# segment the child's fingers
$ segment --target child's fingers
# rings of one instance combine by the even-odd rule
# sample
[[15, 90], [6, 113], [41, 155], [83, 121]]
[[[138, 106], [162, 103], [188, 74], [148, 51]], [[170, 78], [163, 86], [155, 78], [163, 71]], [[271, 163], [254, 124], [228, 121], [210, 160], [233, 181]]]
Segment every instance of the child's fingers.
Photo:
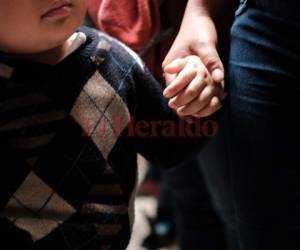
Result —
[[193, 115], [197, 113], [206, 107], [216, 95], [220, 101], [223, 95], [223, 91], [221, 86], [209, 85], [204, 88], [204, 89], [200, 95], [200, 96], [190, 103], [183, 107], [180, 107], [176, 112], [180, 115]]
[[178, 108], [175, 104], [176, 100], [178, 96], [174, 96], [176, 97], [171, 98], [168, 103], [169, 107], [174, 109], [178, 109]]
[[193, 116], [197, 118], [199, 118], [206, 117], [211, 115], [217, 111], [222, 107], [222, 105], [218, 97], [214, 96], [211, 101], [208, 106], [207, 106], [203, 109], [194, 115]]
[[188, 61], [188, 58], [181, 58], [177, 59], [172, 62], [163, 68], [163, 71], [168, 74], [178, 74], [186, 65]]
[[177, 75], [178, 74], [169, 74], [165, 73], [164, 76], [165, 81], [166, 85], [167, 86], [171, 84], [171, 82], [172, 82], [176, 79]]
[[169, 102], [170, 107], [176, 107], [178, 108], [187, 104], [194, 100], [196, 97], [200, 95], [200, 94], [206, 86], [207, 85], [209, 84], [209, 80], [207, 75], [206, 72], [199, 72], [198, 74], [187, 87], [174, 98]]
[[196, 68], [192, 68], [187, 66], [178, 74], [175, 80], [171, 82], [169, 86], [165, 89], [163, 93], [166, 98], [170, 98], [175, 96], [180, 92], [188, 85], [190, 84], [193, 79], [197, 76], [197, 72], [198, 73]]

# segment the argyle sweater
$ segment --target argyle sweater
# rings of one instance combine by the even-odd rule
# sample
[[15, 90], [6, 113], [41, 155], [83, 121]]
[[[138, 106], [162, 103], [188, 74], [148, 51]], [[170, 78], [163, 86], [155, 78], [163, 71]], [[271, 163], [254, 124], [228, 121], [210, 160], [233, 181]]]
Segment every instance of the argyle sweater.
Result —
[[133, 216], [132, 203], [136, 181], [137, 161], [137, 152], [154, 162], [169, 167], [185, 159], [191, 154], [199, 151], [206, 141], [206, 137], [191, 137], [175, 134], [180, 133], [179, 126], [188, 126], [178, 119], [172, 110], [168, 109], [167, 102], [163, 97], [161, 87], [144, 68], [137, 56], [118, 41], [89, 28], [81, 28], [87, 37], [87, 42], [65, 59], [54, 66], [12, 58], [0, 54], [0, 147], [1, 163], [0, 186], [0, 250], [124, 250], [129, 242]]

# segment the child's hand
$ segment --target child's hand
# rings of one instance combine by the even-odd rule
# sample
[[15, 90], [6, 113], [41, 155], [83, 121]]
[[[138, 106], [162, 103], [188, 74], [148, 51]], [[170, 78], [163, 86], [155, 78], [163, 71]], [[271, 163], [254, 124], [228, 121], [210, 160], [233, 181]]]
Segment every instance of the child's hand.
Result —
[[173, 75], [173, 78], [164, 91], [164, 96], [167, 98], [171, 98], [169, 102], [169, 106], [177, 111], [179, 116], [184, 116], [205, 117], [212, 114], [221, 108], [221, 101], [225, 98], [226, 94], [224, 92], [224, 84], [214, 82], [211, 76], [199, 57], [195, 56], [189, 56], [185, 58], [175, 60], [164, 68], [164, 74]]

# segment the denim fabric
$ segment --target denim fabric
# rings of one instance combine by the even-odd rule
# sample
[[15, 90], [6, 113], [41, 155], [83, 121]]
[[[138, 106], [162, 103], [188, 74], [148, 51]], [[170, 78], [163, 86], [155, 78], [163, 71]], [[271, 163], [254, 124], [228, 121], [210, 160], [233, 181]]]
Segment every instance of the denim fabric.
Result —
[[299, 9], [299, 0], [240, 0], [241, 4], [242, 2], [244, 3], [248, 1], [248, 4], [252, 4], [259, 8], [268, 12], [275, 18], [277, 17], [298, 21], [300, 20]]
[[224, 227], [211, 202], [211, 198], [208, 194], [206, 184], [200, 171], [199, 170], [199, 160], [196, 158], [164, 173], [163, 189], [169, 191], [169, 199], [165, 199], [174, 210], [174, 221], [176, 226], [178, 242], [181, 250], [197, 250], [201, 249], [206, 250], [228, 250], [227, 245]]
[[229, 85], [229, 103], [226, 107], [228, 114], [222, 125], [221, 134], [201, 155], [204, 176], [208, 182], [213, 199], [226, 225], [231, 243], [231, 249], [246, 250], [300, 250], [300, 122], [298, 117], [300, 113], [299, 97], [300, 93], [300, 23], [299, 18], [300, 2], [295, 0], [256, 0], [256, 4], [250, 1], [242, 1], [231, 30], [231, 44], [228, 69]]
[[[212, 203], [223, 223], [227, 240], [228, 250], [238, 250], [237, 230], [235, 209], [234, 208], [234, 203], [232, 197], [231, 176], [228, 147], [229, 136], [228, 133], [228, 103], [226, 102], [223, 107], [224, 113], [220, 123], [220, 130], [217, 136], [209, 143], [205, 149], [199, 156], [199, 163], [200, 171], [205, 181]], [[218, 241], [217, 237], [215, 240]]]

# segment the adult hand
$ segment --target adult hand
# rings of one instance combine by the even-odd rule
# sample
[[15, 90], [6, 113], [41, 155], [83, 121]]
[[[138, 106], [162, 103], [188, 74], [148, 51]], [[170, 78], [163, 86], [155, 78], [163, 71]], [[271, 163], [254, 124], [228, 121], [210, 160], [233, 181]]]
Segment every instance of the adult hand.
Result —
[[162, 65], [164, 69], [168, 64], [169, 64], [176, 59], [185, 57], [191, 55], [196, 55], [200, 57], [200, 58], [211, 74], [215, 82], [219, 82], [221, 83], [224, 79], [224, 67], [217, 50], [217, 36], [215, 27], [212, 20], [208, 17], [192, 17], [185, 17], [182, 24], [181, 28], [175, 40]]
[[[176, 72], [171, 72], [167, 70], [169, 64], [175, 60], [180, 58], [184, 58], [190, 55], [195, 55], [199, 56], [205, 66], [213, 79], [215, 87], [224, 90], [224, 68], [217, 50], [217, 34], [215, 25], [212, 19], [208, 13], [199, 12], [200, 7], [196, 10], [195, 6], [192, 6], [188, 4], [186, 12], [179, 32], [172, 46], [163, 63], [164, 72], [167, 85], [171, 84], [176, 77]], [[196, 110], [197, 105], [195, 105], [197, 100], [191, 98], [195, 96], [195, 90], [192, 90], [192, 94], [187, 91], [181, 94], [180, 98], [185, 100], [185, 103], [191, 103], [194, 108], [195, 114], [196, 117], [207, 116], [213, 113], [219, 108], [215, 102], [213, 106], [208, 105], [200, 111]], [[174, 92], [169, 92], [168, 97], [172, 96], [174, 98], [178, 93], [174, 88]], [[220, 102], [224, 99], [225, 95], [216, 96]], [[222, 94], [222, 91], [218, 92]]]

